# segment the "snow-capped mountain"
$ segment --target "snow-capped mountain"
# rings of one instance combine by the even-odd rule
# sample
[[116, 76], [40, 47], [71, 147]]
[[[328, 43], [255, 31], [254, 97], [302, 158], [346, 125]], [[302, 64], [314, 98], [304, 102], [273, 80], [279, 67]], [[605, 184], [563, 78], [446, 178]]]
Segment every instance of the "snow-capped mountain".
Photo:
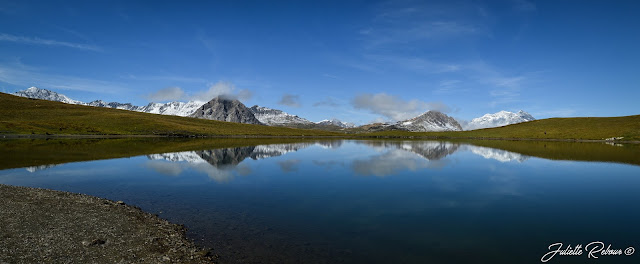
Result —
[[64, 95], [51, 91], [45, 89], [41, 89], [36, 87], [31, 87], [25, 90], [16, 92], [15, 91], [14, 95], [28, 98], [55, 101], [71, 104], [79, 104], [83, 105], [85, 103], [71, 99]]
[[185, 116], [189, 116], [205, 103], [198, 101], [180, 102], [156, 103], [150, 103], [145, 106], [135, 106], [130, 103], [108, 102], [101, 100], [97, 100], [87, 103], [71, 99], [64, 95], [49, 90], [32, 87], [25, 90], [14, 93], [14, 95], [30, 98], [61, 102], [71, 104], [85, 105], [89, 106], [110, 108], [149, 113], [168, 115]]
[[192, 114], [206, 102], [196, 101], [183, 102], [173, 101], [175, 102], [161, 103], [149, 103], [147, 106], [141, 107], [140, 111], [142, 112], [158, 114], [167, 115], [183, 116], [184, 117], [188, 116]]
[[329, 120], [324, 120], [317, 122], [316, 121], [316, 125], [325, 126], [335, 126], [343, 128], [354, 128], [355, 126], [355, 124], [346, 122], [343, 122], [337, 119], [333, 119]]
[[197, 109], [190, 117], [222, 121], [252, 124], [262, 124], [254, 115], [251, 110], [238, 100], [232, 100], [223, 98], [218, 96], [214, 98]]
[[137, 111], [141, 112], [142, 107], [138, 106], [135, 106], [130, 103], [107, 102], [106, 102], [102, 100], [97, 100], [87, 103], [81, 103], [81, 104], [90, 106], [99, 107], [111, 108], [125, 110], [133, 111]]
[[258, 120], [264, 124], [272, 126], [274, 125], [279, 126], [287, 125], [292, 124], [298, 124], [309, 125], [314, 123], [296, 115], [292, 115], [280, 110], [255, 105], [248, 109], [250, 109]]
[[465, 126], [465, 130], [471, 130], [485, 128], [498, 127], [513, 124], [531, 121], [536, 120], [533, 116], [526, 112], [521, 110], [516, 113], [506, 111], [502, 111], [492, 114], [486, 114], [481, 117], [475, 118]]
[[395, 126], [402, 129], [414, 132], [446, 131], [462, 131], [462, 127], [460, 125], [456, 120], [449, 116], [440, 112], [436, 111], [427, 111], [421, 115], [408, 120], [398, 122]]

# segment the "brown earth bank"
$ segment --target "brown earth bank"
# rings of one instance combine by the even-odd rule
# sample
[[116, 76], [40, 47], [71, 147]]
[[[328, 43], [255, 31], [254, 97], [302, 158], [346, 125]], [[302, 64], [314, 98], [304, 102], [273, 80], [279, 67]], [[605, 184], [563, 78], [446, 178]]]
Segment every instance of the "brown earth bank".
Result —
[[138, 208], [109, 200], [85, 195], [44, 189], [10, 186], [0, 184], [0, 248], [0, 263], [213, 263], [217, 257], [208, 250], [200, 248], [185, 237], [185, 227], [173, 224], [154, 215], [142, 211]]

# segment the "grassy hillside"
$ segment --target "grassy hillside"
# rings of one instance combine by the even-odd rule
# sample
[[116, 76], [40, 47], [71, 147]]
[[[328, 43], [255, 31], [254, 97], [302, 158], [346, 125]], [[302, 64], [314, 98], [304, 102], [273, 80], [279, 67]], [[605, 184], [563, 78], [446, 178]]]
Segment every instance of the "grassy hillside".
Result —
[[517, 138], [536, 139], [553, 139], [600, 140], [613, 137], [624, 137], [623, 140], [628, 141], [635, 141], [640, 140], [640, 115], [617, 117], [589, 117], [567, 118], [554, 118], [538, 120], [501, 127], [459, 132], [421, 132], [385, 131], [365, 134], [371, 136], [416, 137], [468, 138], [492, 138], [513, 139]]
[[620, 117], [551, 118], [496, 128], [457, 132], [421, 132], [387, 131], [368, 133], [346, 133], [331, 131], [264, 126], [244, 124], [143, 113], [114, 109], [72, 105], [55, 102], [29, 99], [0, 93], [0, 134], [45, 134], [128, 135], [193, 135], [216, 136], [241, 135], [256, 136], [329, 136], [354, 137], [426, 137], [451, 138], [531, 139], [592, 140], [600, 140], [613, 137], [622, 137], [626, 141], [640, 141], [640, 115]]
[[307, 130], [244, 124], [163, 115], [144, 113], [114, 109], [65, 104], [58, 102], [31, 99], [0, 93], [0, 134], [79, 134], [102, 135], [232, 135], [299, 136], [323, 136], [342, 135], [337, 133], [317, 130]]

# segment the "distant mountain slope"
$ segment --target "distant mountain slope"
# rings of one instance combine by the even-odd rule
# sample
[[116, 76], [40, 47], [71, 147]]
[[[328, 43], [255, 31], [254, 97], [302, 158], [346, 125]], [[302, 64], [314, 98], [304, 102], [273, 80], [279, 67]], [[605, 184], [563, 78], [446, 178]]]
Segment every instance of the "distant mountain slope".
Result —
[[130, 103], [107, 102], [106, 102], [102, 100], [97, 100], [87, 103], [83, 103], [81, 104], [91, 106], [98, 107], [102, 107], [118, 109], [125, 110], [134, 111], [145, 112], [140, 110], [143, 108], [139, 106], [135, 106]]
[[190, 117], [213, 120], [241, 123], [252, 124], [262, 124], [254, 115], [252, 111], [239, 101], [235, 100], [225, 99], [218, 96], [203, 105], [194, 112]]
[[29, 98], [61, 102], [71, 104], [85, 105], [89, 106], [110, 108], [133, 111], [158, 114], [181, 116], [185, 117], [190, 115], [204, 103], [199, 101], [180, 102], [156, 103], [150, 103], [146, 106], [135, 106], [130, 103], [108, 102], [101, 100], [97, 100], [87, 103], [71, 99], [64, 95], [51, 91], [34, 87], [27, 88], [28, 89], [14, 93], [16, 95]]
[[343, 122], [339, 120], [334, 118], [335, 119], [328, 120], [324, 120], [317, 122], [316, 121], [316, 125], [323, 126], [334, 126], [342, 128], [354, 128], [355, 126], [355, 124], [346, 122]]
[[175, 102], [161, 103], [149, 103], [148, 105], [141, 108], [141, 112], [152, 113], [157, 114], [168, 115], [172, 115], [186, 117], [192, 114], [206, 102], [196, 101], [183, 102], [173, 101]]
[[465, 126], [465, 130], [471, 130], [485, 128], [497, 127], [536, 120], [533, 116], [526, 112], [521, 110], [516, 113], [506, 111], [502, 111], [492, 114], [486, 114], [481, 117], [475, 118]]
[[362, 130], [371, 132], [384, 131], [397, 131], [424, 132], [458, 131], [462, 131], [462, 128], [456, 120], [447, 115], [437, 111], [428, 111], [418, 116], [407, 120], [391, 123], [376, 123], [364, 125], [359, 127]]
[[85, 103], [71, 99], [64, 95], [51, 91], [45, 89], [41, 89], [36, 87], [31, 87], [27, 89], [13, 93], [15, 95], [28, 98], [45, 100], [61, 102], [71, 104], [79, 104], [84, 105]]
[[272, 126], [274, 125], [277, 126], [300, 125], [309, 125], [314, 123], [304, 118], [302, 118], [296, 115], [292, 115], [280, 110], [271, 108], [255, 105], [249, 108], [254, 115], [261, 123]]
[[402, 129], [414, 132], [420, 132], [443, 131], [462, 131], [462, 127], [460, 125], [456, 120], [449, 116], [440, 112], [436, 111], [427, 111], [421, 115], [408, 120], [398, 122], [396, 126]]

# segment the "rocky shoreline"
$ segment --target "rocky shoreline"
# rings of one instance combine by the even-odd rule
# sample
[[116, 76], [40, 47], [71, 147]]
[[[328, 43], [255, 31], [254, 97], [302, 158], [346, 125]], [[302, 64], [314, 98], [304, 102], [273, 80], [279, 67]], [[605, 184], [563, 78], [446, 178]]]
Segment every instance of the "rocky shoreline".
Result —
[[217, 257], [208, 250], [200, 248], [185, 237], [185, 228], [123, 203], [81, 194], [34, 188], [0, 185], [0, 263], [213, 263]]

